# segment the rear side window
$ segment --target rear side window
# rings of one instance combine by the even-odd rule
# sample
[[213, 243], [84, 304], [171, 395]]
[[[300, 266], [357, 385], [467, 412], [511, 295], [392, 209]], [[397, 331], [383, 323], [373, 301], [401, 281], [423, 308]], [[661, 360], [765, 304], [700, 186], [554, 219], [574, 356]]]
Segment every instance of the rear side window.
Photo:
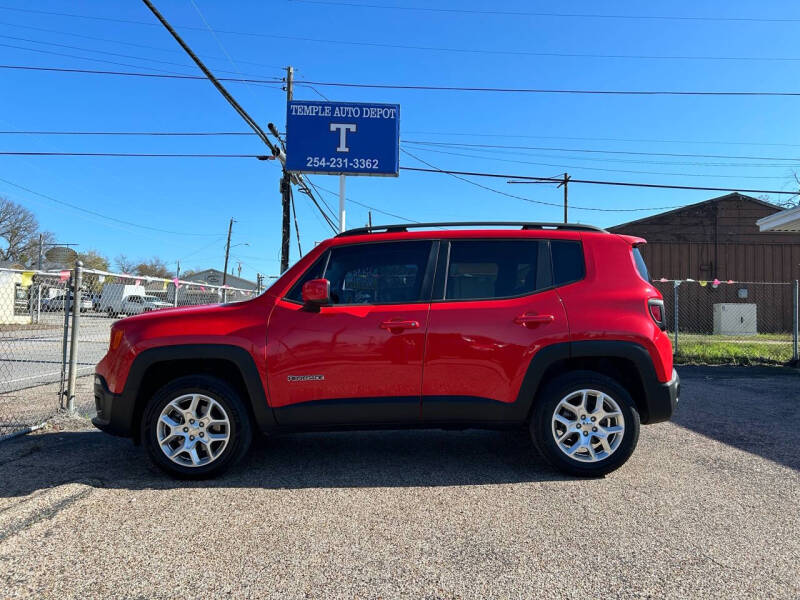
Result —
[[505, 298], [525, 295], [550, 286], [552, 280], [546, 242], [535, 240], [472, 240], [451, 242], [444, 297], [448, 300], [468, 300]]
[[558, 240], [551, 240], [551, 247], [554, 281], [554, 285], [558, 286], [577, 281], [584, 277], [585, 271], [583, 251], [581, 243], [576, 241]]
[[633, 247], [632, 251], [636, 268], [639, 274], [645, 281], [649, 282], [649, 275], [646, 264], [642, 255], [638, 247]]
[[331, 255], [323, 276], [330, 281], [331, 297], [333, 304], [396, 304], [419, 301], [432, 244], [429, 240], [418, 242], [393, 242], [336, 247], [331, 250]]

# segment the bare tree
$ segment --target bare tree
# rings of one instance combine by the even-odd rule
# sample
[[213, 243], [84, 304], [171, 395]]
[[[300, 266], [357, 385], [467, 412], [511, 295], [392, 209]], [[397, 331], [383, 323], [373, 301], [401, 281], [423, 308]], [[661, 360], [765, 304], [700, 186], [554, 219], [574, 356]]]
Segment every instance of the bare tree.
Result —
[[116, 269], [122, 273], [133, 274], [136, 269], [136, 263], [123, 254], [120, 254], [115, 257], [114, 262]]
[[48, 244], [54, 240], [52, 233], [40, 231], [38, 221], [33, 213], [23, 206], [0, 196], [0, 237], [5, 243], [0, 244], [0, 260], [15, 263], [25, 267], [35, 266], [38, 259], [38, 253], [39, 233], [43, 235], [43, 241]]

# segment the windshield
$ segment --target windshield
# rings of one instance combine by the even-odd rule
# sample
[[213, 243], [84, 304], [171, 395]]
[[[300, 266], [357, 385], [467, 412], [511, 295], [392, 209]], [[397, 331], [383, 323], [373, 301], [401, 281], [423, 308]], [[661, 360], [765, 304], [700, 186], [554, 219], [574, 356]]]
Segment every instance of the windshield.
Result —
[[152, 296], [144, 296], [143, 299], [146, 302], [158, 302], [160, 301], [159, 298]]

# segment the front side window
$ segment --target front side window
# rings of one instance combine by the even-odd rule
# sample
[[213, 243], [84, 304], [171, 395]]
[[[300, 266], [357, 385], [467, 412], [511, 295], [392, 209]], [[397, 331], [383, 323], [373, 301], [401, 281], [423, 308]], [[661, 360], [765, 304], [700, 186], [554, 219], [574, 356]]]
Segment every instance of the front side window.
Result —
[[419, 242], [396, 242], [334, 247], [323, 276], [330, 281], [331, 299], [333, 304], [399, 304], [421, 300], [422, 285], [430, 253], [431, 241]]
[[467, 240], [451, 242], [445, 289], [445, 300], [468, 300], [506, 298], [525, 295], [552, 286], [552, 280], [547, 242], [538, 240]]

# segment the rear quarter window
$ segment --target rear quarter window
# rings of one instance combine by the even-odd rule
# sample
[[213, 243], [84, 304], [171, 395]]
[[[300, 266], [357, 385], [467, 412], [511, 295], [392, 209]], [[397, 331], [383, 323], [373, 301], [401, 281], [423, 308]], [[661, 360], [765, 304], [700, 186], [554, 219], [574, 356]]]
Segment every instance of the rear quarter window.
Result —
[[632, 252], [637, 271], [643, 280], [649, 282], [649, 275], [646, 264], [642, 255], [638, 247], [633, 247]]
[[582, 279], [585, 275], [585, 265], [582, 245], [579, 241], [557, 240], [551, 240], [551, 252], [552, 256], [554, 285], [559, 286], [574, 282]]

